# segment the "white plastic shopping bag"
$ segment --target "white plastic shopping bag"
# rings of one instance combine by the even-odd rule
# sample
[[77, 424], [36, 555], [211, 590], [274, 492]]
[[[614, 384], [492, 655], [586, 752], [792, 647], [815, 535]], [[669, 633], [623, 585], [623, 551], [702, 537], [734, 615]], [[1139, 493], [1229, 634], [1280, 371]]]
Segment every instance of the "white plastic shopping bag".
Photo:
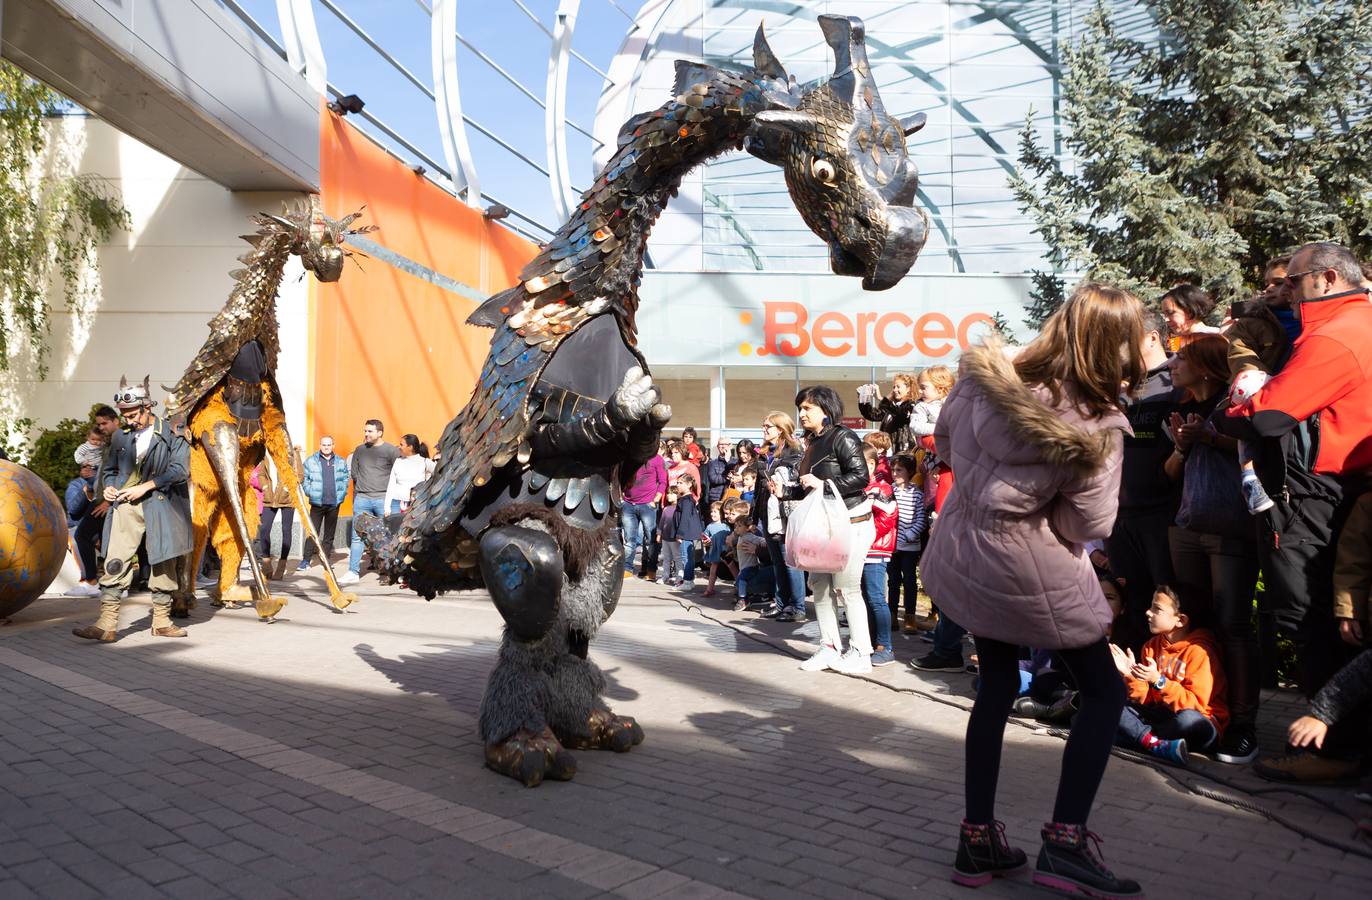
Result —
[[849, 512], [833, 481], [826, 481], [821, 489], [812, 491], [796, 505], [787, 522], [785, 546], [785, 562], [790, 567], [818, 573], [836, 573], [845, 569], [849, 560], [851, 539], [851, 526]]

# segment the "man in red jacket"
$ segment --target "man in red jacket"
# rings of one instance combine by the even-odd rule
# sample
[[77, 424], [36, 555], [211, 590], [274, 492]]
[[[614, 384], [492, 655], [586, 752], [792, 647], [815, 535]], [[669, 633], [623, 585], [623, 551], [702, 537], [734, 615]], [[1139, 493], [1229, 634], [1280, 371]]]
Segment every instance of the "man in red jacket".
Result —
[[[1302, 246], [1291, 260], [1285, 280], [1302, 328], [1288, 363], [1246, 404], [1232, 409], [1220, 426], [1230, 435], [1259, 442], [1258, 473], [1276, 504], [1266, 515], [1260, 541], [1266, 605], [1281, 630], [1291, 635], [1297, 647], [1300, 688], [1312, 697], [1343, 663], [1346, 649], [1338, 639], [1332, 604], [1332, 572], [1337, 536], [1351, 504], [1372, 473], [1372, 308], [1356, 257], [1344, 247], [1328, 242]], [[1322, 756], [1306, 755], [1265, 762], [1260, 769], [1269, 777], [1302, 781], [1329, 780], [1356, 772], [1357, 761], [1338, 758], [1338, 740], [1332, 753]], [[1227, 750], [1256, 750], [1256, 738], [1231, 731], [1226, 737]]]

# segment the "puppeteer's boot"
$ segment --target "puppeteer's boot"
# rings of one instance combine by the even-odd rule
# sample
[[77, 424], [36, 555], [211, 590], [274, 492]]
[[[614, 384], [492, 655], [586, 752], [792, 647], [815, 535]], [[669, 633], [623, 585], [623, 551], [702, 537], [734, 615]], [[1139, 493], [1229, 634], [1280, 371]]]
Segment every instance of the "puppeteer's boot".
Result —
[[152, 616], [152, 635], [160, 637], [186, 637], [188, 633], [185, 629], [178, 627], [172, 622], [170, 614], [171, 608], [171, 597], [163, 592], [155, 592], [153, 597]]
[[114, 642], [118, 626], [118, 614], [120, 601], [118, 593], [109, 593], [108, 589], [100, 595], [101, 612], [95, 624], [72, 629], [73, 635], [86, 639], [105, 643]]
[[283, 554], [283, 557], [279, 559], [273, 580], [281, 581], [286, 579], [288, 570], [287, 560]]

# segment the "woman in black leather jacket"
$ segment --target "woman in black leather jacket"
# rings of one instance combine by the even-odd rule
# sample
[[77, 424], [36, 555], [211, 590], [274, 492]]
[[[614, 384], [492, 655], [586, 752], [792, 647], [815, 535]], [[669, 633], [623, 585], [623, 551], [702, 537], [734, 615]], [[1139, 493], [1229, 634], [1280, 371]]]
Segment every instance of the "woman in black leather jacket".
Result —
[[[851, 523], [851, 540], [848, 565], [839, 573], [809, 573], [821, 635], [821, 648], [800, 666], [805, 671], [833, 670], [848, 673], [871, 672], [871, 648], [866, 609], [860, 590], [864, 562], [875, 536], [870, 504], [864, 493], [870, 479], [860, 441], [854, 432], [841, 424], [844, 406], [835, 391], [825, 385], [802, 388], [796, 399], [801, 427], [808, 433], [807, 449], [799, 467], [799, 482], [783, 487], [775, 483], [772, 488], [788, 499], [799, 499], [813, 490], [823, 490], [826, 482], [833, 482], [848, 509]], [[847, 654], [841, 652], [842, 642], [834, 606], [836, 595], [845, 603], [850, 631], [850, 646]]]
[[795, 426], [790, 416], [783, 412], [772, 411], [762, 421], [763, 443], [759, 449], [758, 460], [764, 470], [756, 485], [752, 518], [762, 528], [771, 560], [777, 587], [776, 619], [780, 622], [804, 623], [807, 619], [805, 601], [804, 571], [786, 566], [784, 552], [785, 517], [778, 498], [774, 498], [770, 488], [774, 478], [790, 483], [796, 480], [802, 455], [799, 443], [794, 436]]

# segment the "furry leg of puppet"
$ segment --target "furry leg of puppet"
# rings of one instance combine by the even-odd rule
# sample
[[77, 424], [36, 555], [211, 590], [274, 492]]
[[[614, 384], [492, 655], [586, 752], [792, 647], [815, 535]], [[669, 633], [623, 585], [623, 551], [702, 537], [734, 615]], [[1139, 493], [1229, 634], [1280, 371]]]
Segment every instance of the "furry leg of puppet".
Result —
[[565, 636], [566, 643], [554, 660], [551, 673], [553, 693], [549, 719], [553, 732], [565, 746], [574, 749], [595, 749], [625, 752], [643, 741], [643, 731], [632, 717], [615, 715], [604, 703], [605, 678], [597, 665], [588, 659], [589, 642], [616, 607], [622, 587], [623, 549], [615, 530], [610, 539], [578, 581], [564, 579], [561, 607], [564, 627], [558, 630]]
[[563, 746], [564, 741], [577, 748], [626, 750], [642, 741], [642, 731], [632, 719], [614, 716], [600, 700], [605, 680], [597, 667], [586, 659], [586, 647], [618, 595], [608, 599], [606, 584], [622, 585], [620, 549], [611, 545], [579, 581], [568, 581], [560, 548], [541, 523], [526, 520], [518, 525], [487, 530], [481, 541], [481, 565], [486, 584], [507, 625], [496, 667], [491, 674], [481, 708], [479, 726], [488, 767], [533, 787], [546, 777], [566, 781], [576, 773], [575, 759]]
[[[255, 534], [249, 530], [249, 515], [245, 514], [240, 480], [246, 482], [246, 474], [239, 471], [239, 438], [237, 429], [230, 423], [221, 421], [214, 424], [212, 429], [198, 435], [220, 484], [220, 495], [223, 499], [228, 521], [232, 526], [237, 551], [248, 560], [254, 588], [256, 612], [263, 621], [272, 622], [275, 616], [289, 602], [286, 596], [273, 596], [252, 545]], [[237, 577], [238, 553], [226, 553], [224, 548], [218, 546], [225, 572], [221, 574], [221, 586], [226, 577]], [[221, 600], [229, 604], [237, 598], [228, 590], [221, 592]]]

